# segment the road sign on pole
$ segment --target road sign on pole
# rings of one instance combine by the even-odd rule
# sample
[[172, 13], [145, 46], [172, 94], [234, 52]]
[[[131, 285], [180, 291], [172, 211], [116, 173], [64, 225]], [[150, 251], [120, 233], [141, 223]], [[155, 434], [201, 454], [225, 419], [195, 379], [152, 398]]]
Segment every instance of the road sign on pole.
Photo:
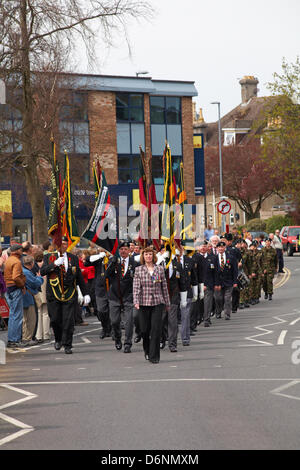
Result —
[[225, 200], [222, 200], [218, 203], [217, 208], [218, 212], [222, 214], [223, 215], [225, 215], [229, 213], [231, 209], [231, 205], [229, 201]]

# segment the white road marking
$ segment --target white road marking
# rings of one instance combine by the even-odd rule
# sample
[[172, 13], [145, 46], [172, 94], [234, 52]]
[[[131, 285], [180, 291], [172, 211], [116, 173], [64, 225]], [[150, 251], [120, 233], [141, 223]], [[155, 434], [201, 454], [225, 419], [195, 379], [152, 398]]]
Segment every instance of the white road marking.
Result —
[[299, 400], [300, 400], [300, 396], [298, 397], [291, 395], [282, 393], [282, 391], [292, 387], [292, 386], [296, 385], [300, 383], [300, 380], [293, 380], [291, 381], [290, 381], [286, 384], [275, 389], [270, 392], [270, 393], [292, 399]]
[[279, 336], [277, 343], [278, 345], [282, 345], [284, 344], [284, 340], [288, 330], [282, 330], [282, 331]]
[[295, 325], [299, 320], [300, 322], [300, 317], [296, 319], [290, 323], [288, 324], [291, 326]]
[[[21, 430], [9, 435], [2, 439], [0, 439], [0, 446], [5, 444], [34, 430], [33, 427], [22, 422], [3, 413], [0, 413], [0, 419], [7, 422], [12, 425], [17, 427], [22, 429]], [[1, 387], [23, 394], [26, 397], [0, 406], [1, 410], [14, 406], [37, 397], [38, 396], [32, 393], [12, 386], [8, 384], [0, 384]]]

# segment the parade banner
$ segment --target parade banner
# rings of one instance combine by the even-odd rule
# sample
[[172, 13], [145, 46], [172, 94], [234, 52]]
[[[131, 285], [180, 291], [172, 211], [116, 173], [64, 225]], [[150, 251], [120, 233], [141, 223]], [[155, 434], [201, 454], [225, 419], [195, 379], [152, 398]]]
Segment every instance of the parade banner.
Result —
[[192, 229], [193, 229], [192, 219], [188, 220], [188, 214], [185, 213], [185, 204], [187, 204], [187, 196], [184, 187], [183, 162], [180, 162], [180, 176], [178, 186], [178, 193], [177, 202], [180, 207], [180, 215], [178, 223], [179, 223], [180, 231], [181, 245], [186, 249], [194, 249], [194, 245]]
[[61, 198], [60, 175], [58, 163], [56, 157], [56, 147], [54, 142], [52, 139], [51, 143], [52, 153], [52, 169], [50, 182], [51, 188], [51, 195], [49, 212], [48, 221], [48, 235], [52, 237], [53, 242], [57, 247], [61, 246], [62, 231], [61, 210]]
[[147, 189], [146, 170], [146, 165], [145, 154], [140, 147], [140, 153], [139, 172], [140, 174], [138, 183], [139, 187], [139, 195], [140, 207], [139, 205], [140, 213], [140, 229], [138, 239], [141, 244], [145, 247], [147, 243], [149, 226], [148, 221], [148, 201], [147, 197], [148, 193]]
[[62, 221], [62, 234], [68, 238], [68, 246], [67, 251], [69, 252], [79, 243], [80, 239], [77, 225], [74, 214], [72, 195], [71, 184], [70, 179], [69, 160], [66, 150], [65, 155], [64, 178], [62, 192], [63, 198]]
[[99, 193], [92, 216], [86, 228], [80, 237], [86, 239], [94, 243], [106, 251], [113, 255], [118, 255], [118, 242], [116, 226], [116, 214], [112, 205], [104, 173], [101, 169], [99, 180]]
[[194, 144], [194, 164], [195, 186], [195, 196], [205, 196], [205, 172], [204, 153], [203, 134], [196, 134], [193, 136]]
[[176, 187], [174, 187], [174, 183], [172, 165], [171, 151], [169, 146], [167, 143], [163, 155], [164, 184], [164, 190], [163, 207], [161, 227], [161, 239], [165, 241], [166, 248], [169, 252], [170, 249], [170, 258], [167, 267], [168, 267], [170, 263], [172, 258], [172, 254], [175, 254], [176, 247], [175, 244], [175, 215], [176, 205], [175, 207], [176, 199]]

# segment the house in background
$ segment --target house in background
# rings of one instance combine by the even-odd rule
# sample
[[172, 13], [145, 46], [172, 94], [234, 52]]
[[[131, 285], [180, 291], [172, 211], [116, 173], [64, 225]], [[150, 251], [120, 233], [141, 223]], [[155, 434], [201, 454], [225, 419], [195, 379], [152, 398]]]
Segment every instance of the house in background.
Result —
[[[252, 76], [245, 76], [240, 80], [241, 90], [241, 103], [228, 113], [221, 118], [221, 140], [223, 146], [234, 145], [247, 145], [255, 135], [260, 135], [266, 130], [256, 125], [261, 118], [261, 114], [269, 100], [273, 100], [273, 97], [258, 97], [258, 79]], [[219, 142], [218, 122], [210, 123], [206, 123], [204, 119], [202, 109], [197, 113], [195, 103], [193, 103], [194, 134], [203, 134], [204, 148], [211, 147], [218, 148]], [[285, 215], [290, 208], [288, 201], [274, 194], [264, 201], [260, 213], [260, 218], [265, 219], [275, 215]], [[216, 209], [216, 205], [219, 201], [219, 194], [206, 194], [206, 205], [207, 223], [211, 223], [214, 227], [220, 227], [221, 223], [221, 217]], [[231, 211], [226, 217], [226, 223], [230, 226], [237, 224], [244, 224], [246, 221], [244, 212], [239, 207], [236, 201], [230, 200], [231, 206]]]

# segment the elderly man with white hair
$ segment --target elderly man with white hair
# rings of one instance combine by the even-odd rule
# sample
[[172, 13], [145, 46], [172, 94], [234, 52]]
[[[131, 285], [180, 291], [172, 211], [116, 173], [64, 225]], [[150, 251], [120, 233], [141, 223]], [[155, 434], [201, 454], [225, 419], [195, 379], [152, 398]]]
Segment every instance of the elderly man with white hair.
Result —
[[217, 249], [217, 245], [220, 241], [220, 237], [217, 235], [213, 235], [209, 240], [210, 244], [211, 242], [212, 248], [212, 254], [217, 255], [218, 253]]

